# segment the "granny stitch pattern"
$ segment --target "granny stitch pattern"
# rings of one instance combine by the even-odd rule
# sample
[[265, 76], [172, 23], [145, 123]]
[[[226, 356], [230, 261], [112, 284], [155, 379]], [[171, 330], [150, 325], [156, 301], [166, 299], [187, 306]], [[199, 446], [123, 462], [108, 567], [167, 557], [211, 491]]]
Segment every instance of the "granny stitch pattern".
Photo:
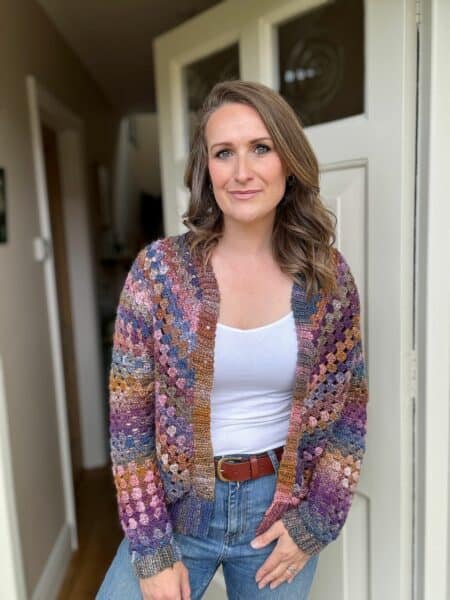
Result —
[[[203, 268], [199, 259], [190, 254], [188, 243], [190, 232], [155, 240], [138, 253], [124, 283], [117, 310], [109, 384], [111, 458], [121, 526], [129, 541], [132, 563], [137, 576], [148, 578], [182, 558], [173, 536], [173, 531], [200, 537], [206, 536], [213, 509], [215, 479], [213, 451], [210, 433], [210, 397], [213, 381], [215, 334], [220, 301], [218, 284], [210, 262]], [[296, 375], [287, 440], [280, 464], [274, 498], [257, 530], [258, 535], [267, 530], [277, 519], [281, 519], [298, 546], [309, 554], [317, 553], [338, 536], [347, 517], [358, 481], [365, 448], [368, 389], [360, 327], [360, 302], [357, 288], [348, 264], [342, 254], [334, 247], [332, 256], [339, 289], [331, 294], [317, 293], [307, 301], [304, 286], [294, 282], [291, 301], [296, 327], [298, 347]]]

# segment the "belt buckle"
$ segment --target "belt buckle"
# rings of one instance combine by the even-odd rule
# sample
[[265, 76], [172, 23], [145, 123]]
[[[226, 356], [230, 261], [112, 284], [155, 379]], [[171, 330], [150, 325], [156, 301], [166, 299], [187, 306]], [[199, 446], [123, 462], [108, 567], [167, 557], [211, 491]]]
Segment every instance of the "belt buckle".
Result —
[[237, 462], [242, 462], [242, 458], [239, 456], [222, 456], [217, 462], [217, 473], [219, 480], [223, 481], [224, 482], [228, 482], [233, 481], [227, 478], [222, 474], [221, 467], [223, 462], [228, 462], [232, 461]]

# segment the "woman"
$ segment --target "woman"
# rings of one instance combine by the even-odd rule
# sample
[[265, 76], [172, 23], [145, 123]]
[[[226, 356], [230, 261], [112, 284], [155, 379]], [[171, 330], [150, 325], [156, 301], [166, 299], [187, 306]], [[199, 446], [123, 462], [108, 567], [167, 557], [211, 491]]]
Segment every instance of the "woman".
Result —
[[217, 83], [203, 103], [184, 178], [192, 196], [183, 220], [189, 231], [157, 240], [140, 251], [126, 279], [118, 307], [110, 381], [111, 454], [121, 523], [125, 536], [96, 598], [149, 600], [201, 598], [219, 565], [223, 566], [228, 598], [307, 599], [321, 550], [338, 536], [350, 509], [365, 449], [367, 384], [361, 335], [359, 294], [347, 261], [332, 245], [335, 239], [332, 216], [319, 199], [318, 163], [294, 112], [281, 96], [262, 84], [240, 81]]

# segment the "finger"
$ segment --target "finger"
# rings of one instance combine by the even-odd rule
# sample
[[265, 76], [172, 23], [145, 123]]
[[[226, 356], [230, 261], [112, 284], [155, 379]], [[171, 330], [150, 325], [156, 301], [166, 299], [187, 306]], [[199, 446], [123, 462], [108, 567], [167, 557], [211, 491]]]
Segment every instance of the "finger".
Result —
[[183, 568], [181, 583], [182, 600], [190, 600], [191, 596], [190, 589], [189, 577], [189, 573], [187, 568], [185, 568], [184, 570]]
[[291, 565], [295, 567], [295, 571], [294, 571], [287, 569], [286, 573], [287, 575], [287, 583], [291, 583], [296, 576], [297, 575], [298, 575], [303, 568], [305, 563], [301, 563], [296, 565]]
[[298, 565], [291, 564], [290, 566], [294, 567], [296, 570], [290, 570], [286, 566], [286, 570], [273, 580], [270, 584], [270, 589], [274, 589], [282, 583], [286, 581], [289, 583], [291, 583], [297, 574], [301, 571], [302, 567]]
[[258, 586], [261, 590], [264, 586], [278, 578], [286, 577], [289, 573], [287, 570], [287, 566], [289, 565], [289, 561], [282, 561], [273, 569], [268, 573], [260, 580]]
[[290, 572], [287, 571], [286, 574], [273, 580], [270, 584], [270, 589], [272, 590], [276, 588], [281, 584], [285, 582], [291, 582], [293, 578], [294, 577], [286, 575]]
[[257, 582], [261, 580], [265, 576], [278, 566], [282, 562], [287, 563], [288, 560], [292, 561], [294, 557], [290, 555], [288, 556], [283, 552], [276, 546], [272, 552], [263, 564], [258, 570], [255, 577]]
[[143, 600], [183, 600], [179, 590], [177, 591], [168, 589], [151, 595], [143, 596]]
[[255, 578], [256, 582], [258, 583], [274, 569], [279, 564], [280, 560], [279, 558], [274, 558], [272, 553], [259, 569], [256, 573]]
[[261, 548], [278, 538], [284, 533], [283, 527], [281, 526], [279, 521], [276, 521], [267, 531], [253, 539], [249, 544], [254, 548]]

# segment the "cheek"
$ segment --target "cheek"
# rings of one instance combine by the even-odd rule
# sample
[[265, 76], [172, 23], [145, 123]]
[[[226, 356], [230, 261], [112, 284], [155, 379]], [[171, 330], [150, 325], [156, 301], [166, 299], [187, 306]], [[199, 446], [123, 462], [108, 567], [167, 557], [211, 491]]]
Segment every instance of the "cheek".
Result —
[[229, 179], [230, 175], [230, 168], [224, 163], [220, 163], [216, 161], [208, 163], [208, 167], [211, 179], [215, 187], [221, 187]]
[[267, 177], [273, 187], [280, 191], [284, 191], [286, 180], [283, 168], [280, 161], [277, 157], [266, 165], [266, 171]]

